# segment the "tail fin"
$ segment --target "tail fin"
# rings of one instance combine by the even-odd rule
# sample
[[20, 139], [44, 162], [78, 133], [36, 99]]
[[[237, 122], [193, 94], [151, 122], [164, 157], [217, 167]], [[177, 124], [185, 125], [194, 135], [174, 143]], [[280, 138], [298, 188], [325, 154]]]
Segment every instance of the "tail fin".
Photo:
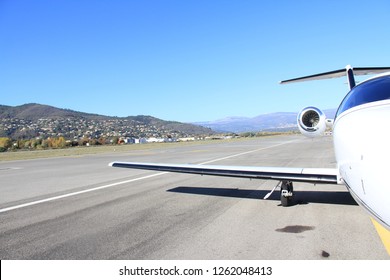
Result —
[[283, 84], [296, 82], [316, 80], [324, 79], [335, 78], [341, 77], [347, 75], [350, 89], [352, 89], [356, 84], [354, 77], [354, 75], [366, 75], [377, 74], [390, 71], [390, 67], [362, 67], [352, 68], [349, 64], [343, 69], [332, 71], [318, 74], [307, 76], [286, 80], [280, 82], [280, 84]]

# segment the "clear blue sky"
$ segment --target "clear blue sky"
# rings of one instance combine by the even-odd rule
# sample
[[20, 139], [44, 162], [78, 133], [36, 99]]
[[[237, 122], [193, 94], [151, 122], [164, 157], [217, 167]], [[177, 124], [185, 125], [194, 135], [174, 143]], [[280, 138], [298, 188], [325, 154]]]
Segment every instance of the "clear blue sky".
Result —
[[13, 106], [33, 102], [86, 112], [113, 116], [150, 115], [167, 120], [174, 120], [186, 122], [214, 120], [230, 116], [243, 116], [252, 117], [265, 113], [286, 111], [295, 112], [306, 106], [314, 105], [323, 109], [336, 108], [347, 89], [344, 78], [279, 86], [280, 80], [344, 68], [348, 63], [355, 67], [368, 66], [390, 66], [390, 1], [316, 1], [182, 0], [89, 0], [0, 0], [0, 104]]

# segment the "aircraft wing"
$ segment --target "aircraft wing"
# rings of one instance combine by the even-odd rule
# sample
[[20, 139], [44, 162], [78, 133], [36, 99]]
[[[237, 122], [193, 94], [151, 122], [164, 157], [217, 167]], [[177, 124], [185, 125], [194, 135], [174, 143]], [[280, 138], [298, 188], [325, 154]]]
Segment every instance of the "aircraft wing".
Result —
[[173, 164], [151, 163], [125, 162], [112, 162], [108, 166], [125, 168], [151, 170], [170, 172], [184, 173], [204, 175], [220, 176], [255, 179], [268, 179], [281, 181], [285, 180], [288, 181], [314, 183], [329, 184], [339, 184], [337, 168], [311, 168], [277, 167], [262, 167], [240, 166], [207, 165], [187, 164]]

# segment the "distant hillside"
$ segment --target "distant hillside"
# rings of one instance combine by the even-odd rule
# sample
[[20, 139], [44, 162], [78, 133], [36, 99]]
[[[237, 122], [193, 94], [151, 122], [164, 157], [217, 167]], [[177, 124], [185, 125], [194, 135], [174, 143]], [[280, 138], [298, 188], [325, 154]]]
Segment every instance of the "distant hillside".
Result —
[[[199, 122], [193, 123], [202, 126], [208, 127], [213, 130], [219, 132], [232, 132], [236, 133], [261, 131], [268, 130], [277, 130], [281, 131], [286, 130], [293, 130], [297, 129], [297, 122], [296, 122], [298, 113], [290, 112], [276, 112], [278, 113], [263, 114], [252, 118], [244, 117], [228, 117], [220, 120], [204, 122]], [[324, 110], [325, 115], [329, 118], [333, 118], [335, 114], [336, 110], [334, 109], [330, 109], [328, 110]]]
[[132, 116], [121, 118], [79, 112], [67, 109], [62, 109], [46, 105], [32, 103], [14, 107], [10, 106], [0, 105], [0, 137], [9, 137], [13, 139], [25, 139], [37, 137], [54, 137], [63, 136], [67, 138], [88, 138], [111, 137], [183, 137], [201, 135], [209, 135], [215, 133], [210, 129], [197, 125], [170, 121], [166, 121], [150, 116]]
[[[80, 112], [67, 109], [62, 109], [46, 105], [32, 103], [14, 107], [10, 106], [0, 105], [0, 137], [9, 137], [13, 139], [28, 139], [38, 137], [56, 137], [63, 136], [69, 139], [91, 138], [90, 139], [117, 137], [132, 137], [136, 138], [145, 137], [184, 137], [200, 135], [209, 135], [218, 132], [232, 132], [237, 133], [248, 132], [293, 130], [297, 129], [296, 119], [298, 113], [290, 112], [283, 112], [264, 114], [252, 118], [244, 117], [227, 117], [220, 120], [204, 122], [199, 122], [191, 124], [172, 121], [166, 121], [150, 116], [139, 115], [120, 118]], [[324, 110], [326, 117], [333, 118], [336, 109]]]
[[15, 118], [35, 121], [42, 118], [53, 118], [53, 119], [74, 117], [75, 118], [79, 117], [84, 118], [95, 119], [108, 118], [104, 116], [79, 112], [67, 109], [62, 109], [51, 106], [38, 104], [34, 103], [30, 103], [19, 106], [10, 106], [0, 105], [0, 118]]

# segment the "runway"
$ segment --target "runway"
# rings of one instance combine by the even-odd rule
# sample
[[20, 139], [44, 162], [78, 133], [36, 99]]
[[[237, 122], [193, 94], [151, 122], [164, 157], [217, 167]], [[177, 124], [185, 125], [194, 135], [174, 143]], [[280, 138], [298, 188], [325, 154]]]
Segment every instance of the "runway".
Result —
[[279, 182], [273, 181], [239, 179], [113, 168], [107, 165], [113, 161], [157, 162], [170, 163], [202, 163], [228, 165], [308, 167], [335, 167], [331, 137], [311, 139], [298, 135], [255, 138], [237, 141], [208, 142], [201, 145], [165, 145], [161, 148], [140, 150], [123, 153], [114, 152], [103, 154], [18, 161], [0, 162], [0, 259], [114, 259], [161, 260], [224, 259], [262, 260], [375, 259], [390, 259], [369, 217], [363, 209], [356, 204], [344, 186], [294, 183], [295, 205], [288, 207], [281, 207], [277, 191], [267, 200], [261, 199]]

